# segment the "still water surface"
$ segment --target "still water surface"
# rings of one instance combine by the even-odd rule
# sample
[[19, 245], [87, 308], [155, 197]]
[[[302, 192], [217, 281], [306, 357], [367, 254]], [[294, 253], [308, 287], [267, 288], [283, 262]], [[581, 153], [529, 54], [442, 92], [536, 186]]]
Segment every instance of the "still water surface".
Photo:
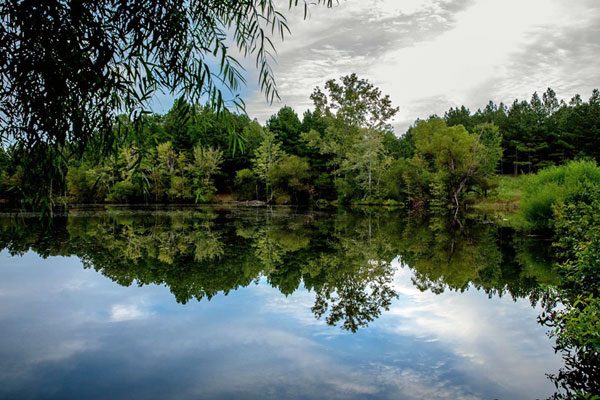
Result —
[[0, 399], [160, 398], [179, 399], [223, 398], [524, 399], [547, 398], [555, 389], [546, 376], [562, 367], [560, 357], [555, 355], [546, 328], [538, 324], [540, 284], [552, 285], [556, 280], [545, 259], [548, 245], [481, 221], [466, 221], [462, 229], [440, 220], [405, 218], [400, 214], [368, 211], [327, 213], [281, 208], [205, 208], [195, 209], [128, 210], [122, 208], [72, 211], [44, 225], [35, 218], [0, 217], [0, 360]]

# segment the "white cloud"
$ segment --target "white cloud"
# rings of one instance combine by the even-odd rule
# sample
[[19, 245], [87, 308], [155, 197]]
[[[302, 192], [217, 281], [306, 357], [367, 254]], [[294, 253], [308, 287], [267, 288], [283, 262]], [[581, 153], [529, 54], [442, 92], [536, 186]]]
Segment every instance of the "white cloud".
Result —
[[[417, 118], [424, 118], [433, 113], [441, 114], [451, 106], [464, 104], [474, 110], [485, 105], [488, 100], [511, 103], [514, 98], [528, 98], [533, 91], [542, 91], [551, 85], [561, 97], [569, 98], [578, 91], [585, 98], [600, 82], [600, 74], [595, 61], [600, 54], [600, 4], [596, 1], [567, 2], [556, 0], [402, 0], [382, 0], [365, 2], [348, 0], [329, 10], [322, 7], [312, 8], [310, 21], [303, 21], [301, 10], [292, 10], [289, 20], [293, 36], [277, 45], [278, 53], [274, 69], [282, 99], [280, 103], [269, 106], [257, 90], [251, 91], [247, 99], [249, 114], [263, 122], [284, 104], [294, 107], [299, 114], [311, 106], [309, 96], [315, 86], [322, 86], [327, 79], [355, 72], [379, 86], [401, 108], [395, 123], [399, 134]], [[251, 77], [247, 80], [252, 84], [255, 79]]]

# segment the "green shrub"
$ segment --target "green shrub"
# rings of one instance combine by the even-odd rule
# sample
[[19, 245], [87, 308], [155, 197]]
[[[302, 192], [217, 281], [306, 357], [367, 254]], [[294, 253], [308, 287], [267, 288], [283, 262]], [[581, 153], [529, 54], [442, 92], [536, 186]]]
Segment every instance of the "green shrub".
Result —
[[288, 193], [276, 190], [274, 194], [275, 203], [279, 205], [288, 204], [292, 203], [291, 202], [291, 197]]
[[253, 172], [249, 169], [244, 169], [236, 171], [236, 176], [234, 181], [235, 187], [235, 194], [237, 200], [248, 200], [257, 199], [258, 195], [258, 182]]
[[550, 334], [556, 337], [557, 343], [560, 347], [565, 349], [576, 348], [580, 349], [586, 352], [600, 352], [600, 299], [590, 296], [586, 298], [579, 296], [573, 305], [557, 312], [556, 317], [556, 329]]
[[106, 199], [107, 202], [117, 203], [122, 202], [127, 202], [133, 199], [136, 191], [135, 185], [130, 181], [119, 181], [112, 187]]
[[299, 199], [304, 201], [309, 198], [309, 184], [312, 175], [308, 161], [297, 156], [284, 154], [279, 161], [268, 173], [268, 179], [275, 193], [277, 204], [287, 204], [293, 201], [297, 203]]
[[86, 172], [86, 168], [82, 167], [78, 167], [70, 166], [66, 176], [66, 182], [69, 195], [74, 203], [84, 203], [90, 200], [93, 183], [88, 178]]
[[67, 189], [69, 200], [75, 203], [86, 203], [103, 201], [107, 193], [107, 186], [106, 177], [100, 167], [91, 167], [86, 164], [79, 166], [71, 165], [68, 169], [66, 180]]
[[173, 176], [171, 179], [171, 183], [168, 192], [169, 197], [171, 200], [188, 201], [192, 199], [192, 195], [187, 181], [185, 177], [177, 176]]
[[561, 202], [554, 206], [554, 215], [553, 224], [556, 236], [555, 246], [559, 250], [558, 254], [561, 260], [557, 268], [561, 278], [560, 292], [563, 309], [556, 312], [554, 316], [554, 329], [552, 333], [557, 339], [558, 346], [565, 349], [577, 348], [586, 352], [600, 352], [600, 288], [597, 284], [600, 280], [600, 213], [600, 186], [587, 181], [580, 185], [580, 190], [569, 195]]
[[521, 203], [521, 213], [529, 228], [535, 230], [546, 230], [552, 227], [553, 213], [553, 207], [562, 202], [568, 197], [581, 191], [584, 184], [595, 186], [600, 186], [600, 168], [596, 166], [595, 162], [587, 161], [573, 161], [561, 166], [553, 166], [540, 171], [535, 175], [530, 176], [525, 183]]

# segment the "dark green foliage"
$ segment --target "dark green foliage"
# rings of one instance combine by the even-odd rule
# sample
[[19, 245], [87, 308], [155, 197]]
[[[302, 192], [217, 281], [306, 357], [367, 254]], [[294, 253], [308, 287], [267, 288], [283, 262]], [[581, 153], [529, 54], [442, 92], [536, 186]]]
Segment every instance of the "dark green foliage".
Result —
[[107, 202], [120, 203], [127, 203], [131, 199], [135, 198], [136, 192], [136, 186], [130, 181], [119, 181], [111, 188], [106, 199]]
[[301, 156], [305, 156], [307, 153], [306, 145], [301, 139], [300, 135], [302, 126], [302, 124], [297, 115], [291, 107], [285, 106], [274, 115], [266, 122], [266, 127], [277, 136], [281, 144], [282, 150], [289, 154], [293, 154]]
[[243, 169], [236, 172], [235, 185], [235, 194], [237, 200], [257, 200], [259, 197], [259, 183], [255, 175], [252, 170], [248, 169]]
[[481, 125], [476, 133], [470, 133], [461, 125], [447, 126], [443, 119], [432, 118], [428, 121], [420, 121], [412, 130], [415, 140], [416, 151], [405, 173], [404, 182], [407, 186], [406, 191], [417, 195], [412, 202], [417, 202], [423, 199], [430, 200], [439, 212], [451, 206], [457, 214], [460, 208], [464, 207], [464, 198], [468, 192], [479, 190], [485, 192], [490, 186], [489, 181], [494, 176], [497, 163], [499, 162], [501, 151], [498, 130], [492, 125]]
[[557, 165], [576, 158], [588, 157], [600, 162], [600, 91], [594, 90], [588, 102], [584, 102], [578, 94], [568, 103], [558, 100], [554, 91], [549, 88], [541, 97], [535, 92], [530, 101], [514, 101], [509, 108], [502, 104], [498, 106], [491, 101], [484, 109], [480, 109], [473, 114], [463, 106], [451, 109], [445, 113], [444, 119], [449, 126], [461, 125], [473, 132], [480, 123], [492, 123], [498, 127], [502, 137], [503, 156], [501, 166], [501, 172], [514, 174], [535, 172], [550, 165]]
[[598, 256], [600, 252], [600, 185], [595, 182], [586, 181], [579, 185], [578, 190], [570, 193], [553, 207], [554, 217], [552, 221], [553, 227], [556, 237], [556, 246], [559, 250], [560, 257], [564, 262], [560, 269], [568, 283], [563, 285], [563, 289], [568, 289], [573, 295], [588, 294], [598, 298], [600, 294], [600, 288], [597, 284], [600, 280], [600, 260]]
[[283, 204], [291, 203], [295, 204], [306, 203], [312, 198], [313, 190], [312, 185], [310, 184], [312, 176], [309, 163], [305, 160], [295, 155], [284, 155], [279, 163], [269, 172], [269, 176], [275, 195], [276, 203]]
[[459, 107], [461, 108], [450, 108], [444, 115], [444, 119], [447, 125], [450, 126], [462, 125], [464, 127], [468, 130], [471, 130], [473, 127], [473, 123], [470, 110], [464, 106]]

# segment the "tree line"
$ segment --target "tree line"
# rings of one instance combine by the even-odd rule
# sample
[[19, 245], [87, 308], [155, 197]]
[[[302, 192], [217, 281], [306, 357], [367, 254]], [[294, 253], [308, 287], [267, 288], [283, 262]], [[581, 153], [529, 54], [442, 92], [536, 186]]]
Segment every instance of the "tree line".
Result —
[[575, 158], [599, 159], [600, 155], [600, 93], [596, 89], [586, 103], [577, 95], [568, 103], [558, 101], [551, 88], [541, 98], [535, 93], [530, 101], [516, 101], [509, 107], [492, 103], [474, 113], [463, 106], [449, 109], [442, 117], [434, 115], [424, 120], [417, 120], [400, 138], [394, 134], [391, 123], [398, 109], [392, 106], [390, 98], [369, 82], [353, 74], [326, 82], [324, 88], [317, 87], [311, 96], [314, 106], [300, 117], [291, 107], [284, 106], [263, 125], [245, 115], [178, 100], [165, 115], [148, 115], [134, 121], [121, 115], [112, 131], [109, 144], [91, 141], [81, 154], [74, 146], [65, 145], [49, 153], [57, 165], [48, 179], [48, 170], [38, 171], [20, 162], [23, 149], [16, 144], [0, 150], [0, 198], [11, 205], [36, 207], [43, 198], [52, 203], [193, 203], [217, 201], [220, 194], [239, 201], [255, 200], [280, 204], [338, 203], [343, 204], [385, 204], [415, 208], [460, 209], [468, 196], [483, 197], [496, 187], [496, 173], [528, 173]]

